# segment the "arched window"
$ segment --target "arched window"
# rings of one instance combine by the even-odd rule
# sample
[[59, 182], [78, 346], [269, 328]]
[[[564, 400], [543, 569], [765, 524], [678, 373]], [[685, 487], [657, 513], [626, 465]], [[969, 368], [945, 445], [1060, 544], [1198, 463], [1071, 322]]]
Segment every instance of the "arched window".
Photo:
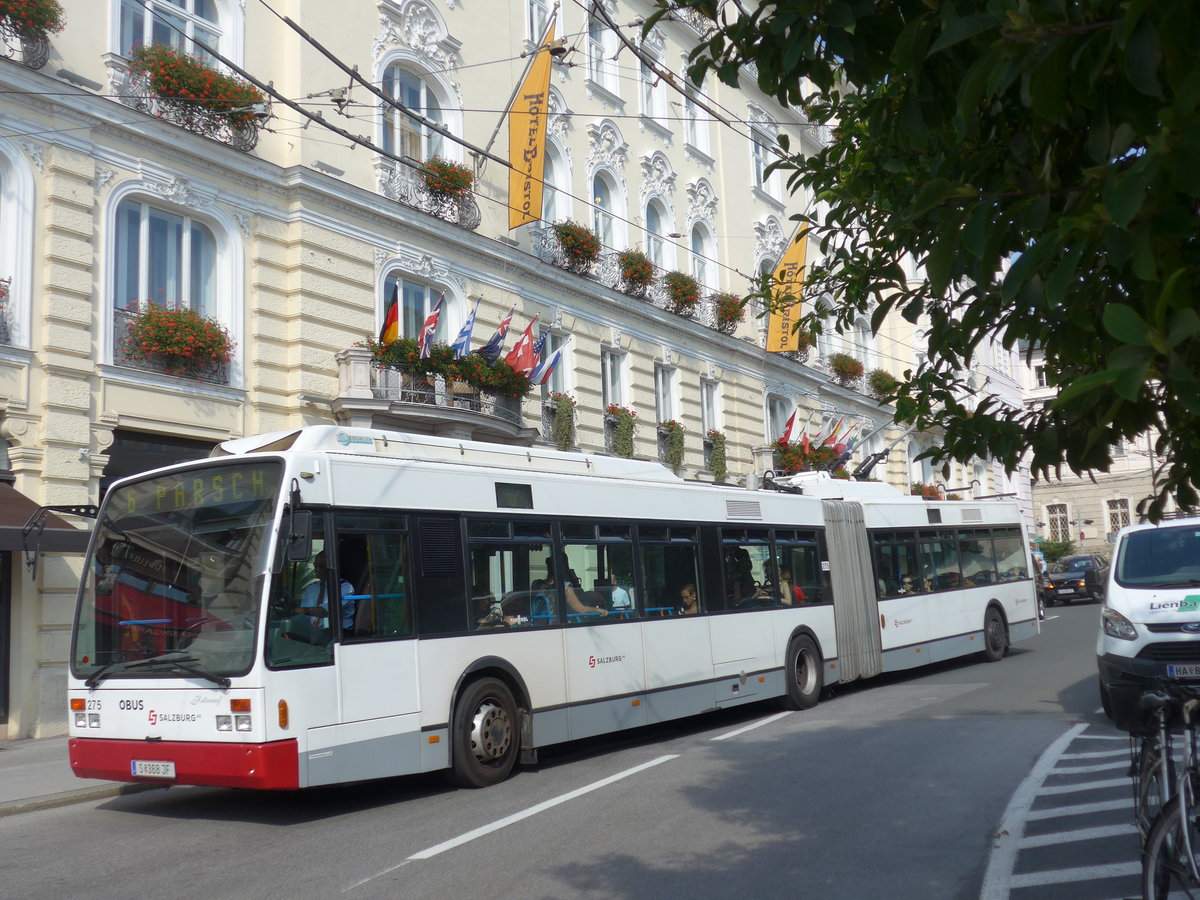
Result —
[[[439, 287], [409, 278], [399, 272], [391, 272], [385, 277], [381, 315], [381, 322], [394, 295], [398, 298], [399, 337], [418, 339], [424, 324], [437, 301], [445, 292]], [[437, 342], [448, 343], [457, 337], [459, 325], [451, 299], [447, 297], [443, 302], [433, 340]]]
[[618, 47], [616, 35], [609, 29], [601, 17], [592, 14], [588, 21], [588, 78], [594, 84], [615, 95], [619, 93], [618, 71], [614, 60]]
[[645, 216], [646, 225], [645, 244], [646, 254], [654, 264], [660, 268], [664, 266], [664, 214], [660, 203], [656, 200], [652, 200], [647, 204]]
[[[383, 113], [383, 149], [388, 152], [421, 160], [443, 155], [444, 139], [440, 133], [385, 104]], [[446, 125], [445, 109], [437, 93], [427, 81], [396, 63], [384, 70], [383, 91], [409, 109], [440, 125]]]
[[707, 227], [701, 223], [695, 223], [692, 228], [690, 238], [692, 273], [694, 278], [705, 288], [713, 290], [716, 286], [716, 264], [714, 259], [713, 242]]
[[547, 223], [560, 222], [570, 218], [571, 208], [571, 199], [569, 195], [568, 171], [560, 151], [552, 144], [547, 141], [544, 161], [542, 218]]
[[0, 138], [0, 277], [3, 281], [4, 292], [0, 300], [0, 346], [30, 347], [30, 339], [33, 268], [33, 226], [35, 191], [29, 159], [8, 141]]
[[615, 247], [618, 238], [616, 218], [618, 214], [617, 205], [617, 192], [608, 173], [598, 171], [593, 178], [593, 229], [599, 237], [603, 246], [607, 248]]
[[120, 54], [127, 56], [135, 45], [155, 43], [170, 46], [201, 58], [208, 56], [192, 44], [191, 39], [199, 39], [211, 47], [218, 48], [222, 32], [216, 0], [120, 0], [119, 27]]
[[127, 198], [119, 203], [116, 213], [113, 267], [113, 304], [118, 309], [134, 308], [142, 301], [179, 308], [190, 308], [207, 317], [216, 315], [216, 292], [217, 242], [213, 232], [208, 225], [193, 218], [153, 206], [136, 198]]

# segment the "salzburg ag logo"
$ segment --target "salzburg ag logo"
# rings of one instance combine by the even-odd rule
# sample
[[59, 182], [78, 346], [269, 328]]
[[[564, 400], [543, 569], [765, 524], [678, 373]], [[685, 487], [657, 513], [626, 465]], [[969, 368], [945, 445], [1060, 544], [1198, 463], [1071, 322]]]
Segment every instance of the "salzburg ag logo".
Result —
[[151, 709], [148, 714], [149, 722], [150, 725], [157, 725], [157, 714], [155, 710]]

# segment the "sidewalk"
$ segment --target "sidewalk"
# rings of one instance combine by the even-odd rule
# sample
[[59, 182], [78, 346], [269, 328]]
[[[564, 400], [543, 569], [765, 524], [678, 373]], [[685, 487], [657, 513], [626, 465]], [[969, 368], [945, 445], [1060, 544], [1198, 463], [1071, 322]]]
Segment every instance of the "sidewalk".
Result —
[[77, 778], [71, 773], [66, 737], [29, 740], [0, 741], [0, 817], [70, 804], [104, 799], [157, 786]]

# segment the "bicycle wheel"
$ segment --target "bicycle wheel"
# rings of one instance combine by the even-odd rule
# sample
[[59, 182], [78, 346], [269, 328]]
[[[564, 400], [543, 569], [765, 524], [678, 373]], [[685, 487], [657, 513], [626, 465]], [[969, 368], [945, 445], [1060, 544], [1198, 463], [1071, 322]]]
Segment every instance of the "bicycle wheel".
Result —
[[1168, 797], [1173, 792], [1175, 779], [1175, 762], [1168, 754], [1166, 761], [1166, 783], [1164, 792], [1161, 745], [1158, 740], [1148, 736], [1142, 740], [1139, 750], [1136, 773], [1135, 806], [1135, 821], [1143, 842], [1147, 842], [1150, 829], [1162, 807], [1162, 799], [1165, 793]]
[[[1144, 900], [1167, 900], [1172, 897], [1200, 898], [1200, 884], [1192, 877], [1192, 868], [1183, 857], [1183, 847], [1180, 808], [1177, 800], [1172, 800], [1155, 821], [1144, 847], [1142, 858], [1142, 883]], [[1188, 823], [1190, 839], [1194, 854], [1200, 845], [1200, 825], [1193, 811]]]

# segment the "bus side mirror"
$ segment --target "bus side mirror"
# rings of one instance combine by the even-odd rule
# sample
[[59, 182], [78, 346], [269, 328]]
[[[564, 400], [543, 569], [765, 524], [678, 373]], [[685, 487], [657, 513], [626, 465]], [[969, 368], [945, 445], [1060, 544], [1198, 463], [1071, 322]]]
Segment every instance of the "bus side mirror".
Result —
[[312, 512], [307, 510], [292, 512], [289, 518], [289, 531], [286, 538], [285, 551], [285, 558], [287, 562], [304, 562], [310, 558], [312, 547]]

